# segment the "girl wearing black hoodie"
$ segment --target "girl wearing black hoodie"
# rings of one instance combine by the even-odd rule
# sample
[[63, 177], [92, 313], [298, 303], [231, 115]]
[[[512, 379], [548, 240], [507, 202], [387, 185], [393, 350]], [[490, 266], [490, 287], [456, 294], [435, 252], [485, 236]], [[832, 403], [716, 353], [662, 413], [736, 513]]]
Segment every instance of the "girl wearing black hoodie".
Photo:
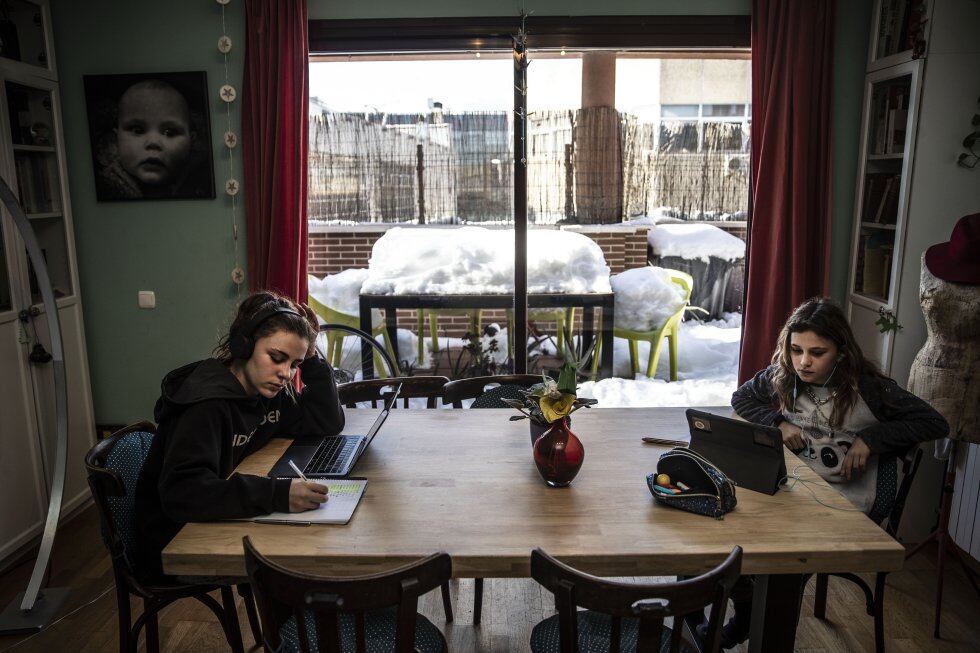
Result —
[[[213, 357], [178, 368], [165, 376], [154, 413], [158, 428], [136, 486], [137, 569], [150, 578], [162, 575], [161, 552], [185, 523], [252, 517], [273, 512], [297, 512], [312, 509], [326, 500], [327, 487], [318, 483], [231, 473], [246, 456], [262, 448], [272, 437], [332, 436], [343, 430], [344, 420], [331, 367], [316, 354], [317, 319], [310, 308], [271, 292], [257, 292], [242, 301], [229, 331], [216, 348]], [[303, 392], [296, 394], [291, 382], [297, 368], [302, 372]]]

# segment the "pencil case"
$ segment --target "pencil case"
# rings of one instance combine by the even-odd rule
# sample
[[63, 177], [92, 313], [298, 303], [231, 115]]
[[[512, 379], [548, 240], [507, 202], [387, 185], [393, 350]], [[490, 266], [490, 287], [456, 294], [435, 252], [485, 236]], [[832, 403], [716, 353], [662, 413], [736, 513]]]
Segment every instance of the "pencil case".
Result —
[[[656, 472], [647, 476], [647, 483], [655, 501], [664, 505], [695, 513], [720, 519], [727, 513], [734, 509], [737, 503], [734, 484], [722, 471], [702, 456], [686, 448], [676, 447], [661, 455], [658, 461]], [[682, 483], [690, 489], [674, 493], [657, 486], [656, 479], [657, 474], [667, 474], [671, 479], [672, 484]]]

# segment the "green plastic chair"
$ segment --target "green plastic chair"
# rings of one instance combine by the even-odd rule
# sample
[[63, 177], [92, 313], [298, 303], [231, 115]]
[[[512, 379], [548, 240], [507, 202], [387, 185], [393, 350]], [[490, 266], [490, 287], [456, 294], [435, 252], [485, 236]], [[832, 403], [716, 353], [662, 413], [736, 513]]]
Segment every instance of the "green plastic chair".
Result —
[[[308, 304], [313, 311], [328, 324], [340, 324], [360, 329], [359, 316], [342, 313], [325, 305], [310, 295], [308, 299]], [[340, 367], [344, 335], [338, 332], [328, 331], [327, 336], [327, 360], [333, 367]], [[383, 323], [372, 329], [372, 336], [381, 335], [386, 349], [398, 368], [399, 364], [395, 359], [394, 350], [387, 330]], [[376, 371], [380, 378], [386, 378], [388, 374], [379, 354], [375, 353], [374, 358]]]
[[[640, 371], [638, 351], [638, 342], [643, 341], [650, 343], [650, 349], [646, 372], [647, 378], [654, 378], [658, 365], [662, 340], [666, 337], [668, 341], [668, 347], [670, 367], [670, 381], [677, 381], [678, 350], [677, 350], [680, 325], [684, 313], [689, 303], [694, 283], [691, 275], [677, 270], [667, 270], [672, 282], [680, 286], [684, 292], [684, 304], [657, 329], [648, 331], [642, 331], [614, 328], [614, 337], [628, 340], [631, 366], [634, 375]], [[597, 375], [599, 356], [601, 347], [597, 347], [597, 351], [593, 361], [592, 370], [593, 379]]]

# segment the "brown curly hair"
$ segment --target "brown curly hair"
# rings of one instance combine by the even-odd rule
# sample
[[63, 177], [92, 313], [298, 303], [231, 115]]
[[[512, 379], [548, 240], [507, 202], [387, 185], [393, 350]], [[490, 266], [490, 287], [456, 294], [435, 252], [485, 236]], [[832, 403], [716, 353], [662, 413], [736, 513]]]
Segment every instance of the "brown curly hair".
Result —
[[304, 309], [289, 298], [272, 291], [265, 290], [254, 292], [239, 304], [236, 314], [229, 328], [213, 351], [213, 357], [226, 364], [230, 364], [233, 359], [230, 349], [230, 342], [232, 334], [239, 330], [261, 310], [271, 306], [291, 309], [299, 315], [284, 313], [275, 314], [262, 322], [252, 335], [254, 341], [279, 331], [285, 331], [306, 339], [312, 348], [318, 334], [304, 316]]
[[771, 362], [776, 367], [771, 381], [781, 410], [790, 410], [794, 402], [794, 389], [798, 381], [791, 355], [791, 334], [811, 331], [822, 338], [832, 341], [837, 346], [839, 358], [835, 365], [832, 382], [837, 393], [834, 399], [830, 421], [832, 426], [839, 426], [858, 398], [858, 380], [862, 374], [881, 375], [875, 365], [866, 359], [855, 339], [844, 312], [831, 298], [816, 297], [808, 300], [795, 309], [781, 330]]

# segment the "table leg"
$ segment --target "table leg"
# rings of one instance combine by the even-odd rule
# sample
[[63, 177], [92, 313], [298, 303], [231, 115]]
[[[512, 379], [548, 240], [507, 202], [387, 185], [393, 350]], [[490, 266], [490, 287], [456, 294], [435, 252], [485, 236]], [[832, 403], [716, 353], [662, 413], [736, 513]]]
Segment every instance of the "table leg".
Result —
[[[594, 309], [591, 305], [583, 307], [581, 345], [581, 350], [584, 351], [593, 344], [594, 334]], [[572, 342], [568, 344], [572, 347]]]
[[806, 576], [799, 574], [781, 574], [777, 575], [755, 575], [749, 645], [749, 653], [793, 651], [803, 592]]
[[[366, 342], [362, 341], [361, 346], [361, 355], [362, 379], [368, 379], [373, 378], [374, 355], [370, 344]], [[371, 311], [371, 307], [368, 301], [362, 295], [359, 305], [359, 329], [369, 336], [367, 337], [372, 337]]]
[[397, 320], [397, 310], [393, 308], [385, 308], [385, 316], [386, 326], [394, 357], [395, 375], [402, 375], [400, 353], [398, 347]]
[[612, 378], [613, 374], [614, 332], [614, 309], [610, 306], [603, 306], [601, 316], [601, 332], [602, 348], [599, 375], [599, 379], [606, 378]]

